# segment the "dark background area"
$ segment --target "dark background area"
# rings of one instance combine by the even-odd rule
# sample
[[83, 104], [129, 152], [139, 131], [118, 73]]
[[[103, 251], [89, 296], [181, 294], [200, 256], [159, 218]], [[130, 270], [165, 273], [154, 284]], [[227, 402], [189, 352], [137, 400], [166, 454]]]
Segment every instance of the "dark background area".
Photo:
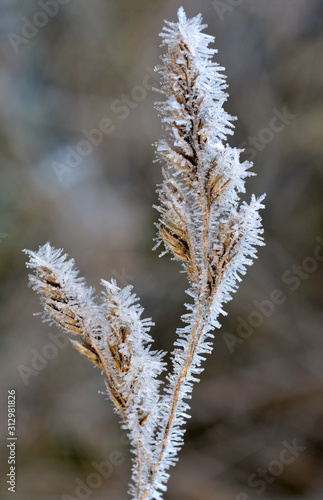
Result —
[[[178, 264], [151, 251], [157, 213], [151, 206], [158, 201], [154, 186], [161, 180], [160, 166], [154, 163], [154, 143], [163, 133], [153, 103], [160, 97], [144, 87], [157, 84], [151, 74], [161, 52], [159, 35], [164, 19], [175, 20], [180, 1], [65, 0], [47, 15], [39, 2], [0, 0], [0, 181], [1, 409], [1, 432], [4, 446], [7, 434], [6, 409], [7, 389], [17, 389], [17, 500], [57, 500], [64, 494], [74, 497], [80, 481], [93, 481], [94, 462], [110, 461], [110, 475], [88, 493], [90, 500], [126, 500], [130, 472], [129, 448], [112, 407], [101, 393], [105, 388], [101, 374], [69, 345], [54, 346], [62, 337], [33, 313], [40, 311], [38, 298], [28, 287], [23, 248], [34, 249], [48, 241], [72, 255], [88, 284], [100, 289], [99, 278], [116, 278], [121, 286], [131, 282], [147, 313], [157, 323], [152, 332], [158, 348], [170, 350], [184, 309], [186, 283]], [[247, 182], [248, 195], [267, 193], [266, 208], [263, 212], [266, 246], [260, 249], [259, 257], [244, 279], [216, 334], [215, 349], [194, 392], [184, 447], [178, 465], [171, 470], [167, 500], [318, 500], [323, 498], [323, 374], [322, 301], [323, 235], [322, 226], [323, 86], [323, 2], [319, 0], [190, 0], [182, 2], [189, 17], [201, 12], [209, 33], [216, 36], [217, 61], [226, 68], [230, 97], [224, 108], [239, 118], [230, 145], [247, 148], [243, 158], [253, 159], [256, 176]], [[104, 118], [108, 131], [92, 150], [68, 165], [68, 155], [82, 146], [86, 133], [98, 128]], [[7, 449], [3, 446], [1, 498], [14, 497], [6, 491]], [[295, 443], [294, 454], [283, 451]]]

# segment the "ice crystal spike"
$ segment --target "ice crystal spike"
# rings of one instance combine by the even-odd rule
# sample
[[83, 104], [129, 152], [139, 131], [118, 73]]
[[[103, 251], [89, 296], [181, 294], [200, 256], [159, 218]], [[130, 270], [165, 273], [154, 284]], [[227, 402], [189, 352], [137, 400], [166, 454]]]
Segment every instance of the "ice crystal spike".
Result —
[[263, 231], [259, 212], [263, 207], [263, 195], [257, 199], [253, 194], [249, 204], [240, 200], [240, 195], [245, 192], [245, 180], [250, 174], [251, 162], [240, 162], [240, 150], [227, 145], [227, 136], [233, 134], [233, 118], [222, 108], [228, 96], [223, 69], [212, 59], [217, 51], [209, 46], [215, 38], [204, 33], [201, 14], [189, 20], [182, 7], [178, 11], [178, 22], [167, 22], [161, 34], [162, 44], [166, 51], [157, 70], [161, 76], [161, 91], [164, 101], [156, 103], [165, 131], [165, 137], [156, 144], [157, 157], [162, 162], [163, 182], [159, 189], [159, 212], [157, 247], [161, 242], [174, 259], [180, 262], [188, 278], [189, 285], [186, 291], [192, 301], [184, 305], [188, 311], [182, 316], [183, 326], [177, 330], [177, 336], [171, 356], [173, 369], [167, 376], [167, 382], [161, 391], [160, 373], [165, 370], [164, 353], [152, 350], [151, 320], [142, 318], [143, 311], [131, 287], [119, 288], [114, 280], [102, 282], [104, 290], [100, 301], [78, 275], [74, 262], [47, 243], [36, 252], [26, 251], [30, 258], [27, 266], [35, 272], [30, 276], [30, 284], [41, 297], [45, 319], [55, 323], [65, 331], [78, 351], [104, 372], [107, 391], [128, 432], [133, 450], [133, 474], [129, 492], [134, 500], [162, 500], [169, 476], [168, 469], [176, 463], [178, 452], [183, 445], [185, 428], [194, 383], [199, 381], [206, 355], [212, 352], [213, 329], [220, 327], [219, 316], [225, 314], [224, 307], [237, 289], [243, 275], [256, 257], [257, 247], [264, 244], [262, 236]]

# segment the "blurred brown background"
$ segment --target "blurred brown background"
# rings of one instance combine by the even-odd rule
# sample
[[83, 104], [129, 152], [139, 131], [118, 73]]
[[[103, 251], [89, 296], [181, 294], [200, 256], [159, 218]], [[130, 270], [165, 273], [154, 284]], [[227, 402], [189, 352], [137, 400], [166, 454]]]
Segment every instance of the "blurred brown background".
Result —
[[[160, 167], [154, 164], [153, 143], [163, 134], [153, 103], [156, 97], [148, 88], [156, 84], [151, 74], [161, 52], [159, 35], [164, 19], [175, 20], [180, 1], [111, 0], [0, 1], [1, 40], [0, 53], [0, 153], [1, 167], [0, 226], [2, 325], [1, 354], [1, 434], [5, 445], [7, 389], [16, 388], [18, 400], [17, 500], [47, 500], [85, 498], [93, 500], [126, 500], [130, 471], [129, 448], [111, 406], [99, 392], [104, 390], [103, 377], [69, 345], [54, 345], [63, 338], [32, 314], [40, 310], [38, 299], [28, 287], [22, 248], [36, 249], [48, 240], [74, 257], [87, 282], [99, 289], [99, 278], [116, 278], [120, 284], [133, 283], [147, 314], [157, 323], [153, 333], [158, 348], [170, 350], [183, 308], [185, 281], [178, 264], [151, 252], [157, 214], [151, 205], [157, 201], [155, 186], [161, 180]], [[319, 0], [190, 0], [182, 2], [189, 16], [202, 13], [210, 34], [216, 35], [217, 59], [227, 70], [230, 97], [225, 108], [239, 118], [230, 145], [246, 147], [245, 159], [253, 159], [258, 177], [248, 180], [248, 193], [267, 193], [264, 221], [266, 244], [227, 310], [222, 329], [218, 331], [213, 355], [208, 359], [201, 383], [196, 386], [185, 444], [177, 467], [171, 470], [168, 500], [318, 500], [323, 498], [323, 375], [322, 298], [323, 241], [322, 220], [323, 92], [323, 2]], [[3, 446], [0, 498], [12, 498], [6, 490], [7, 449]], [[95, 483], [95, 463], [110, 462], [108, 477]], [[89, 132], [97, 143], [90, 149], [84, 141]], [[92, 130], [105, 126], [103, 140]], [[83, 480], [92, 486], [77, 493]]]

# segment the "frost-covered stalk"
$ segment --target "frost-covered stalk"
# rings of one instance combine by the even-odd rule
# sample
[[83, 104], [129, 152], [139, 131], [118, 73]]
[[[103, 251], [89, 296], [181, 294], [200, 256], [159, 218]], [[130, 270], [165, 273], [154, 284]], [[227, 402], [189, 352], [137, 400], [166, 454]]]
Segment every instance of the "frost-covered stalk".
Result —
[[163, 369], [162, 353], [151, 350], [151, 338], [148, 333], [153, 324], [150, 319], [140, 319], [143, 309], [137, 305], [138, 298], [131, 292], [131, 286], [120, 289], [114, 280], [110, 282], [101, 280], [105, 290], [99, 303], [94, 296], [94, 291], [86, 286], [83, 278], [79, 278], [73, 259], [69, 260], [62, 250], [56, 250], [48, 242], [36, 252], [26, 251], [30, 258], [27, 267], [34, 269], [35, 273], [29, 277], [29, 282], [35, 291], [40, 294], [44, 312], [43, 319], [51, 323], [55, 323], [67, 333], [74, 347], [104, 372], [107, 392], [122, 419], [123, 427], [127, 429], [135, 457], [133, 461], [133, 483], [131, 493], [135, 499], [142, 483], [141, 475], [147, 476], [151, 466], [150, 462], [154, 443], [153, 438], [159, 416], [159, 382], [157, 378]]
[[184, 400], [190, 398], [193, 384], [203, 369], [201, 364], [212, 349], [213, 328], [220, 326], [218, 319], [219, 314], [224, 314], [223, 304], [229, 301], [248, 265], [252, 264], [256, 255], [255, 246], [263, 244], [261, 236], [262, 228], [258, 211], [262, 206], [262, 197], [258, 200], [253, 196], [250, 205], [243, 203], [239, 206], [239, 193], [245, 192], [244, 180], [249, 174], [250, 162], [239, 163], [239, 151], [225, 144], [226, 136], [232, 133], [231, 117], [222, 109], [227, 97], [222, 69], [211, 60], [216, 51], [208, 46], [215, 38], [201, 32], [205, 28], [199, 15], [192, 19], [187, 19], [184, 10], [179, 8], [177, 23], [168, 23], [161, 34], [164, 46], [168, 49], [158, 70], [162, 76], [162, 90], [166, 99], [157, 105], [168, 136], [157, 144], [157, 154], [164, 164], [163, 173], [164, 181], [159, 191], [160, 204], [159, 239], [177, 260], [181, 261], [189, 279], [190, 287], [187, 291], [194, 301], [186, 305], [188, 313], [181, 317], [186, 326], [178, 330], [178, 336], [172, 356], [173, 362], [173, 373], [168, 376], [168, 385], [162, 399], [162, 412], [153, 460], [153, 468], [149, 483], [141, 499], [161, 499], [169, 476], [166, 470], [177, 461], [177, 454], [183, 443], [184, 427], [189, 406]]
[[99, 305], [74, 268], [74, 262], [48, 244], [40, 248], [38, 252], [29, 252], [30, 258], [29, 267], [35, 269], [35, 274], [30, 277], [31, 284], [42, 297], [46, 318], [57, 323], [70, 335], [73, 345], [105, 373], [107, 390], [129, 433], [135, 456], [133, 462], [133, 483], [129, 490], [134, 500], [161, 500], [169, 475], [167, 469], [177, 461], [177, 454], [183, 443], [184, 427], [189, 407], [185, 400], [191, 398], [193, 384], [203, 370], [201, 363], [212, 350], [212, 330], [219, 327], [218, 316], [224, 314], [223, 305], [229, 301], [248, 265], [252, 264], [256, 254], [256, 246], [263, 244], [261, 220], [258, 213], [263, 197], [256, 199], [253, 195], [250, 204], [240, 201], [239, 194], [245, 192], [244, 182], [251, 164], [239, 161], [240, 150], [231, 147], [225, 142], [228, 134], [232, 134], [232, 117], [222, 109], [227, 97], [222, 69], [211, 60], [216, 51], [208, 47], [214, 38], [204, 33], [200, 15], [188, 20], [181, 7], [177, 23], [168, 23], [161, 34], [167, 52], [162, 58], [163, 63], [158, 69], [163, 78], [161, 92], [166, 97], [163, 102], [157, 103], [168, 136], [157, 144], [157, 156], [162, 160], [164, 181], [159, 190], [160, 198], [157, 246], [162, 242], [176, 260], [180, 260], [188, 276], [190, 286], [187, 292], [192, 300], [186, 307], [188, 312], [182, 318], [185, 326], [179, 329], [172, 356], [173, 368], [164, 391], [160, 394], [158, 377], [164, 368], [163, 353], [151, 351], [150, 320], [141, 320], [142, 309], [136, 304], [137, 300], [128, 287], [120, 290], [114, 281], [102, 283], [106, 290]]

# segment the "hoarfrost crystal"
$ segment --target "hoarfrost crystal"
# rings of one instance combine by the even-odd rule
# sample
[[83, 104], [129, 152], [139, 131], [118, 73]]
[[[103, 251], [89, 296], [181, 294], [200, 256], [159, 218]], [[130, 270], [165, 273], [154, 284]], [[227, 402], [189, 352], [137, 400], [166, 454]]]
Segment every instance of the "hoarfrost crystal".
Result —
[[103, 371], [108, 393], [128, 432], [133, 449], [133, 479], [129, 492], [135, 500], [162, 500], [169, 475], [168, 470], [177, 460], [177, 454], [182, 445], [193, 384], [198, 381], [205, 355], [212, 352], [213, 329], [220, 327], [219, 316], [225, 313], [223, 307], [231, 298], [247, 268], [256, 257], [256, 247], [263, 244], [260, 214], [263, 197], [252, 196], [250, 204], [240, 201], [240, 194], [245, 192], [245, 178], [251, 175], [249, 162], [240, 162], [240, 150], [226, 144], [227, 136], [233, 134], [232, 117], [222, 108], [227, 98], [225, 79], [222, 68], [211, 60], [217, 51], [208, 46], [215, 38], [204, 33], [201, 15], [188, 20], [182, 7], [178, 12], [178, 23], [167, 22], [161, 34], [162, 44], [167, 50], [158, 69], [161, 76], [163, 100], [157, 104], [167, 136], [157, 143], [157, 156], [163, 163], [163, 182], [159, 189], [159, 214], [157, 248], [162, 241], [166, 250], [161, 253], [170, 252], [175, 260], [179, 260], [188, 276], [190, 302], [186, 304], [187, 313], [182, 316], [184, 326], [178, 329], [172, 357], [173, 371], [167, 375], [167, 383], [161, 392], [159, 377], [165, 368], [164, 353], [153, 351], [149, 332], [153, 324], [150, 319], [141, 319], [142, 311], [130, 286], [120, 289], [114, 280], [101, 282], [105, 290], [100, 301], [78, 276], [73, 260], [68, 260], [61, 250], [56, 250], [47, 243], [36, 252], [27, 251], [30, 257], [28, 266], [36, 272], [30, 278], [30, 283], [41, 296], [46, 319], [56, 323], [68, 334], [75, 348]]

